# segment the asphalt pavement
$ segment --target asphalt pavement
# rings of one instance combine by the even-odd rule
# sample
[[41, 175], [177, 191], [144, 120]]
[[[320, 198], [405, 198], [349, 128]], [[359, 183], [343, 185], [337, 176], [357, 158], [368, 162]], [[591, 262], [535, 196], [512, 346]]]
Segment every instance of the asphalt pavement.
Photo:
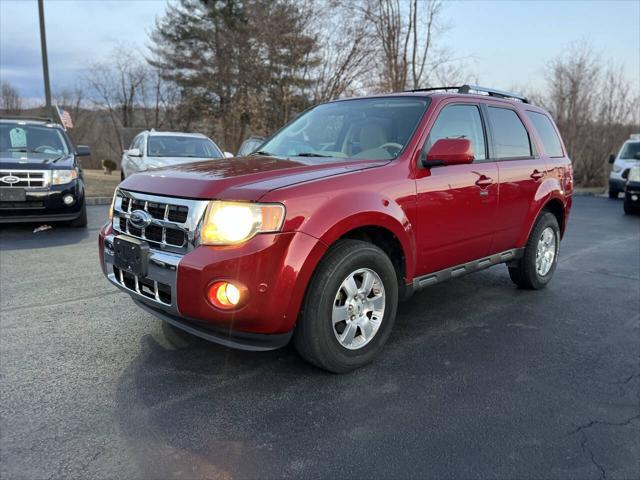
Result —
[[424, 290], [400, 306], [395, 329], [382, 355], [371, 365], [348, 375], [330, 375], [303, 362], [291, 347], [268, 353], [235, 352], [177, 331], [136, 307], [127, 295], [116, 290], [101, 275], [97, 255], [97, 232], [107, 215], [107, 206], [89, 207], [89, 230], [72, 230], [61, 226], [33, 235], [33, 225], [0, 228], [0, 475], [1, 479], [80, 478], [456, 478], [553, 479], [640, 478], [640, 217], [624, 216], [621, 201], [579, 196], [575, 201], [556, 276], [545, 291], [516, 290], [503, 265]]

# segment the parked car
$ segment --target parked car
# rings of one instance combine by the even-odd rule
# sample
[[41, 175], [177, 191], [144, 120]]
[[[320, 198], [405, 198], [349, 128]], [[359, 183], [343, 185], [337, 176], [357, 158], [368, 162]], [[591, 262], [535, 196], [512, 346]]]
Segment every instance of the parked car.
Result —
[[265, 140], [263, 137], [255, 136], [251, 136], [244, 140], [239, 149], [236, 156], [239, 157], [247, 156], [255, 151], [263, 144]]
[[91, 155], [88, 146], [74, 147], [62, 126], [45, 118], [3, 117], [0, 121], [0, 223], [35, 222], [51, 222], [64, 221], [75, 227], [86, 227], [87, 220], [82, 171], [79, 166], [77, 157]]
[[133, 174], [151, 169], [173, 165], [211, 159], [218, 159], [234, 155], [222, 151], [214, 142], [203, 134], [195, 133], [161, 132], [152, 130], [139, 133], [133, 140], [129, 149], [124, 151], [121, 162], [121, 180]]
[[640, 166], [640, 134], [633, 134], [622, 146], [617, 156], [611, 155], [608, 162], [612, 164], [612, 169], [609, 178], [609, 198], [613, 199], [617, 199], [620, 193], [624, 191], [627, 178], [630, 168], [636, 166]]
[[130, 295], [140, 307], [177, 327], [223, 345], [252, 350], [267, 350], [285, 346], [292, 338], [299, 353], [311, 363], [333, 372], [346, 372], [368, 363], [381, 351], [393, 327], [398, 302], [421, 288], [504, 262], [514, 284], [525, 289], [541, 289], [550, 282], [558, 263], [560, 241], [567, 224], [573, 193], [572, 166], [551, 116], [515, 94], [468, 86], [452, 91], [417, 91], [336, 101], [316, 106], [286, 125], [250, 157], [176, 166], [133, 176], [122, 183], [114, 196], [110, 219], [98, 235], [102, 268], [109, 281]]
[[625, 214], [635, 214], [640, 213], [640, 165], [639, 166], [630, 167], [624, 192], [624, 202], [623, 206]]

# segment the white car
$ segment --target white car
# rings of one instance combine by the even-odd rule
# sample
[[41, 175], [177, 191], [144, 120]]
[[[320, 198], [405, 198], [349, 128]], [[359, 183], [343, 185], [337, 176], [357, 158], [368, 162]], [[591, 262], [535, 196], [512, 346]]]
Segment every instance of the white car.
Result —
[[630, 169], [635, 166], [640, 166], [640, 134], [633, 134], [622, 146], [617, 156], [611, 155], [609, 163], [613, 164], [609, 179], [609, 196], [612, 200], [618, 198], [619, 194], [624, 191]]
[[210, 139], [203, 134], [195, 133], [161, 132], [152, 130], [140, 132], [133, 140], [129, 149], [124, 151], [121, 162], [121, 180], [135, 173], [151, 169], [164, 167], [181, 163], [232, 157], [232, 153], [224, 152]]

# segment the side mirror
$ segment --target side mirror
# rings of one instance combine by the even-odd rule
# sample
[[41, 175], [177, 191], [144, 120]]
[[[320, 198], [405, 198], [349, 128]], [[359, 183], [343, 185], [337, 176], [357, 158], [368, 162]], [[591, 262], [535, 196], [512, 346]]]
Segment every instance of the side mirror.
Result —
[[609, 161], [608, 159], [609, 164], [613, 164], [615, 161], [616, 156], [613, 154], [612, 153], [609, 157]]
[[224, 157], [226, 158], [230, 158], [234, 157], [233, 153], [226, 151], [224, 153]]
[[141, 157], [142, 155], [141, 151], [137, 148], [132, 148], [134, 149], [131, 149], [126, 152], [127, 156], [132, 157]]
[[91, 152], [89, 147], [85, 145], [78, 145], [76, 149], [76, 156], [90, 156]]
[[473, 145], [469, 139], [461, 138], [445, 138], [437, 141], [426, 154], [426, 158], [421, 158], [422, 166], [428, 168], [437, 166], [441, 166], [461, 164], [469, 164], [473, 162], [474, 156]]

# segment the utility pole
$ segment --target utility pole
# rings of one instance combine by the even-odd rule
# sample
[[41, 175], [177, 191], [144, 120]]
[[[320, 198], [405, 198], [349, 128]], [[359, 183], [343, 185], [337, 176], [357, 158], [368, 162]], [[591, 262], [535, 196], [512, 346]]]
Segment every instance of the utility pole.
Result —
[[39, 20], [40, 31], [41, 47], [43, 69], [46, 109], [47, 114], [52, 120], [54, 117], [54, 113], [52, 108], [49, 75], [48, 62], [45, 27], [44, 12], [44, 7], [43, 0], [38, 0]]

